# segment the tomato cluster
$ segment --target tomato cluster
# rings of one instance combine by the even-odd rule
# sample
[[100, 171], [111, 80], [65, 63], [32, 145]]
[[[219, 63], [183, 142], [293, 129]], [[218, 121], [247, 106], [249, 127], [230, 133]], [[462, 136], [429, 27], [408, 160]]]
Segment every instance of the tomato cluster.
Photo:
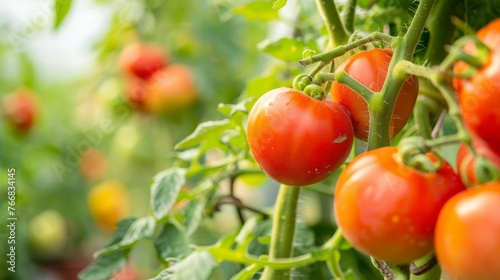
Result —
[[120, 55], [119, 62], [120, 68], [125, 77], [126, 95], [127, 100], [132, 106], [144, 111], [150, 112], [169, 117], [173, 116], [195, 104], [199, 99], [194, 81], [194, 76], [191, 69], [186, 65], [179, 63], [171, 64], [168, 55], [163, 52], [160, 48], [143, 43], [135, 43], [126, 47]]
[[[466, 145], [461, 145], [456, 159], [457, 173], [448, 162], [432, 153], [417, 152], [436, 168], [422, 171], [403, 162], [402, 149], [395, 147], [383, 147], [366, 152], [354, 158], [341, 173], [336, 184], [334, 199], [334, 209], [336, 220], [345, 238], [359, 251], [392, 264], [406, 264], [423, 257], [435, 250], [438, 261], [452, 279], [498, 279], [500, 272], [500, 182], [484, 183], [484, 176], [478, 175], [484, 160], [500, 165], [500, 49], [500, 18], [478, 32], [477, 36], [489, 49], [487, 61], [468, 78], [454, 78], [453, 83], [458, 93], [458, 100], [465, 126], [471, 135], [474, 149], [481, 158], [476, 157]], [[313, 98], [304, 92], [289, 88], [280, 88], [269, 91], [258, 100], [249, 114], [247, 130], [248, 143], [253, 157], [265, 173], [280, 183], [293, 186], [303, 186], [322, 181], [345, 161], [351, 150], [354, 137], [366, 141], [370, 132], [370, 115], [367, 102], [357, 93], [346, 85], [333, 81], [330, 91], [331, 100]], [[383, 89], [393, 52], [388, 49], [372, 49], [354, 54], [338, 67], [336, 71], [343, 71], [376, 94]], [[389, 125], [391, 138], [401, 131], [411, 115], [419, 89], [417, 77], [411, 76], [403, 84], [398, 95]], [[470, 71], [471, 66], [461, 62], [456, 64], [454, 72], [460, 74]], [[475, 44], [466, 44], [464, 51], [474, 54]]]
[[[275, 89], [267, 93], [258, 100], [249, 115], [247, 136], [251, 152], [259, 165], [270, 177], [283, 184], [301, 186], [316, 183], [324, 179], [345, 161], [351, 149], [354, 137], [366, 141], [369, 133], [370, 117], [367, 103], [354, 91], [341, 83], [333, 82], [330, 91], [332, 100], [316, 100], [299, 91], [286, 88]], [[376, 93], [380, 91], [385, 82], [392, 53], [391, 49], [372, 49], [356, 53], [339, 66], [337, 71], [344, 71], [355, 79]], [[410, 117], [418, 92], [418, 80], [412, 75], [404, 84], [400, 90], [389, 126], [391, 137], [400, 132]]]

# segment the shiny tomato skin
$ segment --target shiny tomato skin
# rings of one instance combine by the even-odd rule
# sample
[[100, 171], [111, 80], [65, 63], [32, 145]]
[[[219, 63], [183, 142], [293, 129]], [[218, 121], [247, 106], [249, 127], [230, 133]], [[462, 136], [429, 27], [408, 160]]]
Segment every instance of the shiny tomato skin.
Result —
[[448, 199], [465, 188], [459, 177], [446, 161], [438, 171], [431, 173], [424, 173], [402, 164], [397, 158], [397, 147], [384, 147], [367, 152], [356, 157], [345, 169], [341, 174], [337, 182], [334, 199], [334, 207], [336, 220], [345, 237], [355, 248], [364, 253], [391, 263], [398, 264], [407, 263], [424, 256], [433, 249], [433, 237], [435, 224], [440, 210]]
[[500, 182], [493, 182], [473, 187], [451, 198], [442, 209], [437, 222], [435, 234], [435, 250], [437, 258], [442, 268], [451, 279], [468, 280], [489, 280], [500, 279]]
[[[342, 70], [349, 74], [356, 80], [376, 93], [381, 90], [386, 79], [388, 68], [393, 52], [389, 49], [372, 49], [359, 52], [350, 57], [336, 69], [337, 71]], [[367, 103], [355, 92], [345, 85], [333, 81], [330, 92], [333, 101], [339, 102], [351, 113], [355, 134], [358, 139], [365, 141], [368, 139], [369, 127], [369, 120], [370, 120]], [[412, 113], [418, 93], [418, 79], [412, 75], [403, 85], [399, 93], [391, 119], [390, 126], [390, 136], [391, 138], [397, 134], [402, 130]]]
[[268, 92], [259, 98], [249, 114], [247, 129], [247, 137], [250, 149], [256, 161], [266, 174], [280, 183], [293, 186], [301, 186], [313, 184], [326, 178], [345, 161], [350, 152], [353, 142], [353, 128], [347, 111], [338, 103], [326, 100], [316, 100], [298, 90], [282, 87]]
[[125, 74], [137, 77], [143, 79], [149, 78], [152, 74], [166, 66], [168, 62], [168, 56], [158, 47], [143, 43], [134, 43], [124, 48], [119, 57], [119, 64], [121, 69]]

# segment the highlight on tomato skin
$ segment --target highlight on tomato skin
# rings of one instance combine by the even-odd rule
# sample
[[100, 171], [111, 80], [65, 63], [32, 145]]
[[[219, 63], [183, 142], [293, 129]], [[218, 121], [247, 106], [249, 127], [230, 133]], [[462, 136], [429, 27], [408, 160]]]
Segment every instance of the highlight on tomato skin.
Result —
[[[393, 52], [391, 49], [369, 49], [371, 50], [361, 51], [353, 55], [338, 67], [336, 71], [344, 71], [356, 80], [376, 93], [380, 91], [384, 84]], [[331, 86], [330, 93], [332, 100], [340, 103], [350, 112], [353, 123], [355, 135], [360, 140], [367, 141], [369, 132], [370, 120], [367, 103], [354, 91], [347, 86], [334, 81]], [[412, 113], [415, 104], [419, 89], [418, 79], [412, 75], [403, 85], [397, 97], [389, 126], [391, 138], [398, 134], [405, 126]]]
[[435, 172], [425, 173], [403, 164], [398, 158], [398, 147], [385, 147], [363, 153], [350, 162], [340, 175], [336, 185], [334, 200], [334, 210], [337, 224], [342, 230], [344, 237], [359, 251], [379, 259], [395, 264], [402, 264], [411, 262], [428, 254], [433, 248], [434, 229], [438, 215], [442, 207], [449, 198], [465, 189], [464, 185], [449, 163], [443, 161], [443, 166]]
[[440, 265], [451, 279], [470, 280], [481, 280], [500, 279], [500, 218], [498, 214], [500, 210], [500, 182], [491, 182], [470, 188], [463, 192], [458, 194], [450, 199], [440, 212], [435, 231], [435, 252]]
[[270, 177], [283, 184], [294, 186], [303, 186], [313, 184], [325, 179], [337, 168], [343, 163], [349, 154], [353, 143], [353, 128], [347, 111], [338, 103], [326, 100], [316, 100], [300, 91], [289, 88], [283, 87], [269, 91], [259, 98], [249, 113], [247, 128], [247, 137], [250, 150], [256, 161], [264, 172]]

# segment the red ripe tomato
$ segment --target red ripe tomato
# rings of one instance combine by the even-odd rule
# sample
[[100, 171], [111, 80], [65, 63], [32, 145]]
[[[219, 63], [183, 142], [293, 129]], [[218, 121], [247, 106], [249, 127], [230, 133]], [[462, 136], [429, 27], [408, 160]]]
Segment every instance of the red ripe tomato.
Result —
[[339, 167], [345, 160], [349, 154], [353, 143], [353, 128], [347, 112], [340, 104], [327, 100], [323, 101], [314, 99], [300, 91], [283, 87], [268, 92], [260, 98], [249, 113], [247, 131], [247, 137], [250, 149], [256, 161], [266, 174], [280, 183], [293, 186], [300, 186], [309, 185], [320, 181], [328, 177], [332, 171]]
[[431, 173], [423, 173], [400, 162], [397, 156], [398, 151], [396, 147], [385, 147], [361, 154], [352, 161], [341, 174], [337, 183], [334, 200], [335, 216], [338, 224], [347, 240], [358, 250], [374, 257], [396, 264], [407, 263], [424, 256], [433, 249], [433, 240], [435, 224], [440, 210], [448, 199], [465, 188], [459, 177], [446, 161], [438, 171]]
[[195, 85], [193, 72], [188, 66], [181, 64], [173, 64], [157, 72], [148, 79], [147, 91], [145, 96], [144, 103], [146, 110], [166, 116], [174, 116], [179, 113], [194, 105], [199, 99]]
[[477, 181], [477, 178], [475, 172], [475, 159], [473, 155], [465, 144], [461, 144], [459, 147], [456, 159], [457, 172], [459, 173], [465, 172], [465, 174], [461, 177], [465, 179], [464, 182], [468, 182], [470, 185], [474, 185]]
[[34, 97], [32, 93], [27, 89], [22, 88], [4, 98], [3, 113], [5, 120], [9, 123], [16, 129], [21, 132], [28, 132], [33, 126], [36, 120], [37, 110], [37, 104]]
[[148, 78], [155, 72], [163, 68], [168, 62], [167, 56], [160, 48], [142, 43], [134, 43], [125, 48], [120, 55], [119, 60], [119, 64], [122, 71], [126, 74], [135, 76], [144, 79]]
[[[459, 93], [459, 103], [465, 125], [472, 135], [473, 138], [479, 147], [478, 152], [500, 167], [500, 105], [500, 71], [500, 18], [487, 25], [477, 32], [477, 37], [487, 45], [491, 51], [487, 62], [469, 79], [455, 79], [454, 82], [456, 88]], [[471, 67], [459, 61], [455, 66], [455, 72], [460, 73]], [[471, 43], [464, 46], [465, 52], [474, 53], [475, 45]], [[487, 149], [487, 153], [482, 151]]]
[[474, 187], [451, 198], [442, 209], [437, 222], [435, 234], [435, 250], [437, 258], [441, 266], [451, 279], [470, 280], [487, 280], [500, 279], [500, 214], [500, 182], [493, 182]]
[[[344, 63], [339, 66], [337, 70], [343, 70], [355, 79], [376, 93], [381, 90], [386, 79], [388, 68], [393, 52], [389, 49], [373, 49], [359, 52], [348, 58]], [[333, 81], [330, 91], [332, 100], [340, 103], [351, 113], [355, 134], [358, 139], [366, 141], [368, 138], [370, 118], [367, 103], [354, 91], [347, 86]], [[393, 137], [402, 130], [412, 113], [413, 108], [415, 104], [418, 92], [418, 79], [412, 75], [403, 85], [399, 93], [391, 119], [390, 126], [390, 136]]]

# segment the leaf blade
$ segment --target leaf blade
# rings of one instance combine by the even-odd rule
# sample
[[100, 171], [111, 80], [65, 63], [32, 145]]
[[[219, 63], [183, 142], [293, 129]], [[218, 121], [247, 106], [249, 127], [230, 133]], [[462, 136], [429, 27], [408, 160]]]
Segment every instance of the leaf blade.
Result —
[[72, 5], [72, 0], [56, 0], [54, 4], [55, 14], [54, 24], [53, 29], [58, 29], [61, 24], [66, 17], [69, 12]]

